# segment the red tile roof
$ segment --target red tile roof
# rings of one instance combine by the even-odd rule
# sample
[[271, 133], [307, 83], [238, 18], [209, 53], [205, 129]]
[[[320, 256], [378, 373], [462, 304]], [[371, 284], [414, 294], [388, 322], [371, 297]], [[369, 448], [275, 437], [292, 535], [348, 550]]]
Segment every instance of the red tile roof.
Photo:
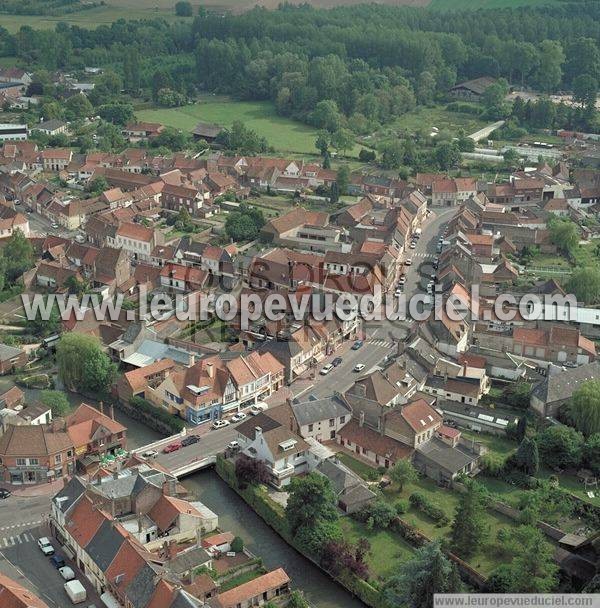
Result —
[[279, 588], [289, 584], [290, 580], [287, 574], [282, 567], [277, 569], [250, 581], [218, 595], [218, 602], [222, 608], [235, 608], [240, 604], [264, 593], [265, 592]]
[[110, 519], [110, 516], [94, 506], [89, 498], [84, 495], [76, 504], [72, 511], [67, 517], [66, 526], [66, 530], [73, 538], [76, 544], [83, 548], [92, 540], [102, 524], [106, 519]]

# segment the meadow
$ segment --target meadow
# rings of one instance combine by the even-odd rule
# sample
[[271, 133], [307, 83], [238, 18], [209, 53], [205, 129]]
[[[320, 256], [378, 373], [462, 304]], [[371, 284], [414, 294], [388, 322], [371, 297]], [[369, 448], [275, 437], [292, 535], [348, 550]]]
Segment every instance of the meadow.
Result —
[[176, 108], [147, 109], [137, 111], [136, 115], [139, 120], [156, 122], [190, 132], [199, 121], [217, 124], [226, 127], [231, 125], [233, 121], [240, 120], [247, 126], [266, 138], [270, 146], [281, 152], [287, 152], [313, 154], [317, 152], [314, 145], [317, 134], [316, 130], [299, 122], [277, 115], [274, 106], [271, 102], [241, 102], [222, 97], [210, 96], [195, 104]]

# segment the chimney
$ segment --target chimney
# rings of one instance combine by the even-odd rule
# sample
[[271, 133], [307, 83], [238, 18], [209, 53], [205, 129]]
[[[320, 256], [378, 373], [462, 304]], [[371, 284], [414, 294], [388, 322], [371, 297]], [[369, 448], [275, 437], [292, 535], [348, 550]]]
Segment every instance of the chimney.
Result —
[[115, 404], [111, 403], [110, 408], [110, 416], [112, 420], [115, 420], [114, 405]]
[[207, 374], [209, 378], [214, 378], [214, 364], [212, 363], [206, 363], [206, 368]]
[[260, 436], [262, 436], [262, 429], [260, 426], [256, 426], [255, 429], [255, 439], [256, 439]]
[[141, 533], [143, 528], [142, 521], [142, 515], [140, 512], [138, 515], [138, 533]]
[[99, 404], [99, 410], [101, 414], [104, 414], [104, 406], [103, 401], [100, 401]]
[[364, 410], [361, 410], [359, 413], [359, 427], [361, 427], [361, 429], [364, 425], [365, 417]]
[[167, 548], [167, 556], [168, 560], [173, 559], [177, 556], [178, 552], [177, 545], [177, 541], [173, 540], [172, 540], [168, 543]]
[[195, 352], [190, 352], [188, 358], [190, 368], [191, 367], [195, 365]]

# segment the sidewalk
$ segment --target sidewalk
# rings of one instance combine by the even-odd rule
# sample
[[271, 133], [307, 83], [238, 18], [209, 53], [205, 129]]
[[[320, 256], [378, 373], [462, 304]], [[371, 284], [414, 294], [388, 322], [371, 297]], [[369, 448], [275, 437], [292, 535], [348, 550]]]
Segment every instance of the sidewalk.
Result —
[[9, 490], [13, 496], [22, 497], [53, 496], [64, 488], [64, 481], [61, 479], [52, 482], [33, 485], [29, 485], [1, 483], [0, 486], [3, 489]]

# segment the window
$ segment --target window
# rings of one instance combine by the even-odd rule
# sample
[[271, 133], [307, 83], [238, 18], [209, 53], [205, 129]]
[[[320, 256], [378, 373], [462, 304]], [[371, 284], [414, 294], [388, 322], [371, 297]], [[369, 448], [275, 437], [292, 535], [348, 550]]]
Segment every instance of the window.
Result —
[[345, 416], [341, 416], [340, 418], [340, 422], [341, 424], [345, 423]]
[[17, 458], [16, 461], [17, 466], [24, 466], [27, 464], [26, 459], [22, 458]]
[[308, 430], [309, 432], [313, 432], [314, 425], [313, 424], [309, 424], [308, 426]]
[[330, 427], [334, 427], [335, 425], [335, 419], [333, 418], [331, 419], [329, 419], [329, 425]]
[[57, 454], [55, 457], [55, 463], [58, 464], [62, 462], [62, 458], [61, 454]]
[[37, 465], [39, 464], [39, 460], [36, 458], [33, 458], [29, 459], [29, 464], [32, 465]]

